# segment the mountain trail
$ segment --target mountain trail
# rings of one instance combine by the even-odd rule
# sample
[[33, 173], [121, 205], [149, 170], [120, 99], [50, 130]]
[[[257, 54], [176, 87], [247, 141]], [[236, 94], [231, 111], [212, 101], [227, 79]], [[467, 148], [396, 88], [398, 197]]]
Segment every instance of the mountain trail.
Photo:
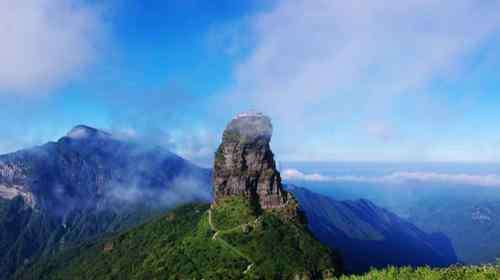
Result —
[[[213, 223], [212, 216], [212, 209], [208, 209], [208, 222], [210, 227], [213, 232], [214, 230], [214, 235], [212, 236], [212, 240], [216, 240], [220, 242], [223, 246], [231, 250], [237, 254], [238, 255], [245, 259], [250, 263], [244, 271], [243, 274], [247, 274], [254, 266], [255, 264], [253, 260], [237, 248], [233, 246], [219, 236], [219, 234], [221, 231], [216, 229]], [[245, 227], [243, 226], [248, 225], [251, 223], [247, 223], [245, 224], [239, 225], [233, 228], [224, 231], [230, 231], [235, 229], [238, 228]]]

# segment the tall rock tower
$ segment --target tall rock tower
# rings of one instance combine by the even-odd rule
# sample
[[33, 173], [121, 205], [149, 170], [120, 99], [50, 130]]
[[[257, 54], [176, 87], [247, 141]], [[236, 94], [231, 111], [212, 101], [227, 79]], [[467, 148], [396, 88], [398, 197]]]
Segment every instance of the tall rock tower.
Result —
[[224, 132], [222, 142], [216, 153], [214, 165], [214, 183], [215, 199], [214, 204], [228, 196], [243, 196], [249, 199], [256, 209], [264, 211], [269, 209], [281, 211], [285, 217], [303, 222], [304, 218], [299, 209], [298, 204], [291, 194], [283, 189], [280, 175], [276, 168], [273, 154], [270, 147], [270, 142], [272, 134], [272, 126], [270, 118], [260, 113], [240, 113], [229, 123]]

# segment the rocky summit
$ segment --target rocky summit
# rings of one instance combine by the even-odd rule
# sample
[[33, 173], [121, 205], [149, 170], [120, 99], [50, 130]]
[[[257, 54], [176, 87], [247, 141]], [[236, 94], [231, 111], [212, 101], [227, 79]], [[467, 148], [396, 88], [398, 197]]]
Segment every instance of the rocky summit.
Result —
[[284, 190], [281, 181], [280, 173], [278, 172], [270, 146], [270, 142], [272, 134], [272, 126], [270, 118], [260, 113], [243, 113], [236, 116], [227, 126], [223, 134], [222, 142], [216, 153], [214, 165], [214, 188], [215, 196], [214, 205], [228, 197], [237, 196], [245, 196], [258, 211], [272, 209], [283, 212], [285, 217], [299, 220], [303, 220], [296, 201], [291, 194]]

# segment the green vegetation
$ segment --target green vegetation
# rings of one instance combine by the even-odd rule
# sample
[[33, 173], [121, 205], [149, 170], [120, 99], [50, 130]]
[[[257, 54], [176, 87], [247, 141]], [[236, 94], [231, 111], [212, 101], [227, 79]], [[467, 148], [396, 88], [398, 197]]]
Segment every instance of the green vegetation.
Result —
[[272, 213], [266, 213], [257, 218], [244, 200], [236, 199], [222, 202], [211, 211], [206, 204], [191, 204], [180, 207], [148, 223], [123, 233], [101, 240], [87, 243], [42, 261], [18, 274], [16, 278], [21, 279], [248, 279], [281, 279], [307, 275], [314, 278], [330, 276], [338, 272], [337, 260], [330, 250], [319, 243], [302, 226], [283, 221]]
[[217, 231], [214, 240], [221, 242], [224, 246], [230, 248], [248, 261], [253, 265], [247, 270], [248, 274], [257, 275], [266, 279], [287, 279], [292, 278], [296, 275], [308, 275], [314, 277], [333, 276], [337, 271], [339, 261], [328, 248], [319, 243], [307, 230], [303, 225], [283, 221], [278, 212], [264, 212], [261, 216], [256, 215], [248, 200], [242, 197], [228, 197], [221, 201], [211, 212], [213, 229]]
[[218, 238], [224, 240], [229, 244], [235, 246], [254, 263], [254, 273], [268, 279], [274, 279], [276, 276], [279, 279], [292, 279], [299, 271], [299, 275], [309, 275], [315, 278], [325, 275], [333, 276], [338, 265], [338, 261], [328, 248], [324, 246], [317, 241], [301, 226], [289, 222], [285, 222], [275, 215], [265, 213], [253, 222], [230, 230], [220, 232]]
[[436, 269], [432, 269], [428, 267], [421, 267], [414, 269], [408, 267], [398, 268], [392, 267], [382, 270], [373, 270], [366, 274], [361, 276], [344, 276], [340, 277], [340, 280], [493, 280], [500, 279], [500, 267], [490, 266], [453, 266], [448, 268]]
[[255, 220], [257, 218], [254, 207], [250, 204], [249, 200], [243, 197], [234, 196], [224, 198], [219, 201], [217, 206], [212, 210], [213, 216], [213, 221], [215, 226], [217, 230], [225, 230], [233, 228], [238, 226], [242, 224], [245, 224]]
[[154, 209], [145, 205], [126, 205], [127, 209], [109, 208], [105, 210], [96, 211], [92, 208], [74, 212], [66, 216], [65, 224], [62, 223], [61, 218], [41, 210], [34, 210], [26, 204], [20, 195], [11, 200], [0, 199], [0, 279], [10, 279], [13, 274], [36, 262], [41, 258], [47, 258], [62, 250], [65, 250], [83, 242], [113, 232], [123, 231], [159, 215], [161, 209]]
[[16, 275], [14, 279], [292, 279], [297, 276], [312, 279], [324, 278], [346, 280], [403, 280], [407, 279], [442, 280], [486, 280], [500, 279], [500, 268], [493, 266], [457, 266], [439, 269], [432, 269], [428, 267], [412, 268], [389, 268], [381, 270], [373, 270], [363, 275], [339, 276], [338, 260], [332, 252], [313, 238], [302, 225], [284, 221], [273, 212], [265, 212], [257, 218], [243, 199], [235, 198], [223, 202], [211, 210], [207, 204], [191, 204], [180, 207], [148, 223], [125, 232], [96, 241], [89, 242], [42, 261]]
[[249, 263], [233, 252], [223, 247], [217, 242], [210, 242], [213, 233], [208, 224], [207, 211], [208, 205], [185, 205], [159, 218], [154, 221], [113, 237], [96, 242], [92, 242], [65, 252], [54, 258], [49, 259], [39, 263], [17, 277], [23, 279], [181, 279], [192, 278], [219, 279], [223, 278], [236, 279]]

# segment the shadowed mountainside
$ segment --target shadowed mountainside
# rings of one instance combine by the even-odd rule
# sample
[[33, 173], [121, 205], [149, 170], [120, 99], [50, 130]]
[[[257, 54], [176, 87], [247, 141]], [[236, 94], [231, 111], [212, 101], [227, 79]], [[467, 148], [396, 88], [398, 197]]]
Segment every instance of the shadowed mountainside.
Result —
[[346, 270], [352, 272], [366, 272], [372, 267], [379, 268], [391, 265], [400, 266], [408, 265], [413, 266], [428, 265], [436, 267], [442, 267], [457, 263], [457, 258], [450, 240], [444, 235], [440, 233], [427, 234], [409, 222], [367, 200], [345, 201], [337, 201], [329, 197], [312, 192], [306, 189], [290, 185], [287, 189], [297, 198], [309, 221], [309, 227], [318, 239], [332, 248], [339, 251], [343, 258]]
[[94, 237], [106, 232], [111, 232], [130, 227], [180, 203], [197, 200], [206, 201], [211, 199], [210, 180], [211, 171], [199, 168], [174, 154], [157, 147], [147, 147], [117, 138], [105, 132], [85, 126], [77, 126], [61, 139], [38, 147], [0, 156], [0, 278], [6, 277], [22, 266], [33, 262], [40, 256], [45, 256], [83, 240]]

